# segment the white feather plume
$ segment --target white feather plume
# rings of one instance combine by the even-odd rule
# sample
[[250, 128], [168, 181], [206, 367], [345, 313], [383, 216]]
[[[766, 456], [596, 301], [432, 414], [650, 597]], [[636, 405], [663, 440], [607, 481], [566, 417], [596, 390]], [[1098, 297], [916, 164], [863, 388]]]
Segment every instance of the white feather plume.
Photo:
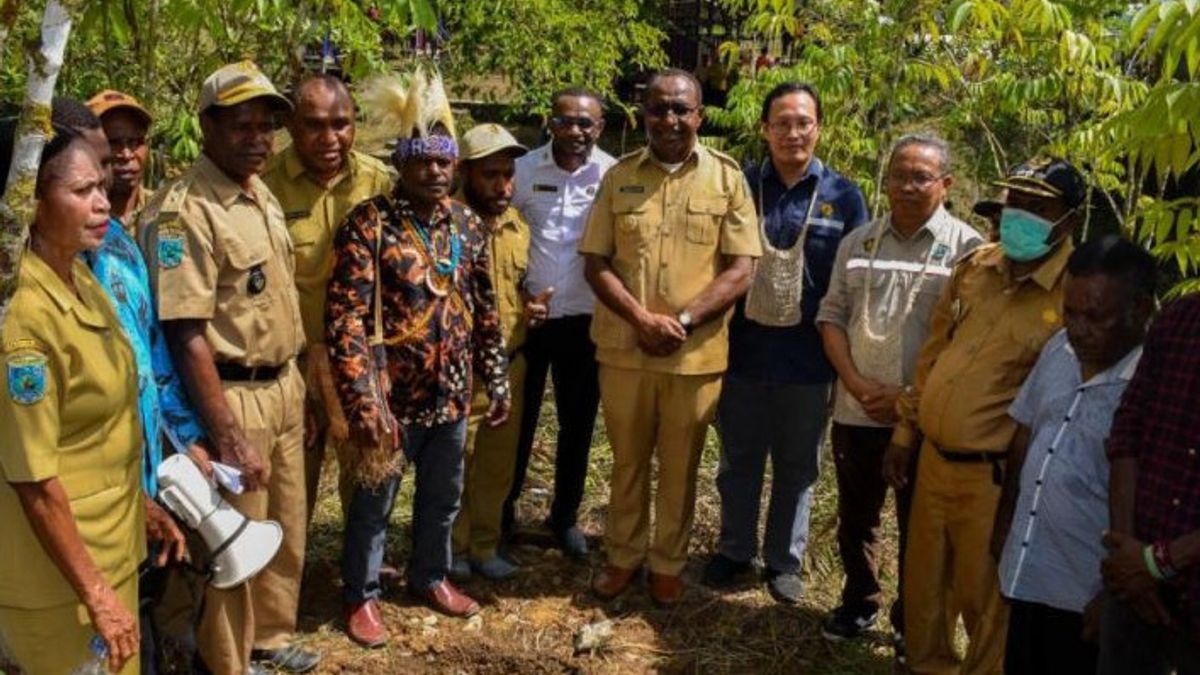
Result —
[[440, 123], [451, 136], [456, 136], [453, 115], [440, 73], [419, 68], [408, 77], [407, 84], [396, 75], [381, 76], [368, 81], [364, 86], [361, 98], [364, 110], [398, 138], [428, 137], [433, 129]]

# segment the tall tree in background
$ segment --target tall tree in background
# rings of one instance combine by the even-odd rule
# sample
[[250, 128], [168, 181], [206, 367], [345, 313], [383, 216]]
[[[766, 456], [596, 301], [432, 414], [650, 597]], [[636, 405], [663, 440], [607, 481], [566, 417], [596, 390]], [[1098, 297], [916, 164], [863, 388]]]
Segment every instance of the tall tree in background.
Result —
[[27, 53], [28, 69], [26, 92], [17, 127], [13, 157], [0, 209], [0, 326], [2, 326], [15, 288], [21, 255], [24, 250], [36, 206], [35, 186], [42, 149], [53, 133], [50, 122], [52, 97], [61, 67], [72, 21], [65, 7], [57, 0], [48, 0], [41, 22], [40, 40], [31, 43]]

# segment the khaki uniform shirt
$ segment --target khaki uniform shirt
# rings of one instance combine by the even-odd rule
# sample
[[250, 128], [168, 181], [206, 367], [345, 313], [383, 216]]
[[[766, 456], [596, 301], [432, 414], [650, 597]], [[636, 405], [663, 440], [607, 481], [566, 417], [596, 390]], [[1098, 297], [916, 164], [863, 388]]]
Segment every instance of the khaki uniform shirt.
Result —
[[38, 256], [28, 250], [21, 260], [18, 282], [2, 332], [6, 383], [0, 398], [0, 503], [0, 606], [39, 609], [78, 603], [79, 598], [43, 548], [10, 483], [58, 479], [67, 497], [78, 531], [88, 553], [108, 583], [114, 586], [130, 578], [146, 555], [143, 497], [141, 486], [142, 438], [137, 404], [138, 382], [133, 353], [102, 287], [81, 259], [73, 267], [76, 294]]
[[523, 289], [528, 265], [530, 241], [530, 229], [516, 208], [510, 206], [498, 219], [488, 238], [490, 253], [490, 269], [504, 341], [509, 355], [517, 352], [523, 345], [526, 339], [527, 325], [524, 315], [524, 304]]
[[929, 338], [921, 350], [913, 389], [901, 396], [896, 407], [900, 419], [893, 434], [893, 443], [915, 449], [919, 433], [946, 452], [964, 451], [1001, 453], [1007, 450], [1017, 427], [1007, 411], [1047, 341], [1062, 325], [1063, 276], [1072, 248], [1069, 242], [1060, 246], [1029, 276], [1019, 281], [1011, 278], [1010, 264], [999, 244], [983, 245], [957, 266], [946, 289], [934, 309]]
[[138, 195], [133, 209], [126, 220], [122, 221], [122, 225], [126, 232], [136, 241], [137, 239], [137, 225], [139, 221], [141, 212], [143, 211], [153, 197], [154, 192], [148, 188], [142, 185], [138, 191]]
[[[946, 285], [957, 262], [984, 241], [977, 231], [939, 207], [924, 225], [907, 239], [896, 231], [887, 217], [851, 231], [839, 245], [827, 293], [822, 301], [815, 321], [837, 325], [849, 333], [863, 330], [863, 313], [876, 335], [886, 330], [899, 331], [902, 360], [900, 367], [901, 381], [890, 384], [912, 384], [919, 351], [929, 332], [929, 324], [934, 306]], [[871, 420], [839, 381], [832, 418], [840, 424], [877, 427], [886, 426]], [[884, 381], [887, 376], [871, 372], [862, 361], [855, 362], [862, 376]]]
[[333, 266], [333, 236], [348, 212], [359, 203], [390, 190], [392, 180], [385, 165], [372, 157], [352, 151], [348, 157], [345, 169], [327, 185], [319, 184], [307, 174], [293, 144], [273, 159], [261, 178], [281, 205], [295, 250], [295, 275], [305, 336], [309, 345], [324, 343], [324, 312], [326, 289]]
[[[648, 311], [676, 315], [724, 269], [723, 256], [760, 256], [762, 251], [754, 207], [741, 169], [733, 158], [699, 145], [681, 167], [672, 174], [654, 159], [648, 148], [624, 156], [604, 175], [578, 251], [605, 257], [626, 288]], [[597, 303], [591, 329], [599, 363], [617, 367], [690, 375], [722, 373], [727, 367], [729, 312], [723, 317], [698, 326], [678, 351], [666, 357], [652, 357], [638, 349], [636, 330], [602, 303]]]
[[261, 180], [253, 176], [245, 191], [203, 155], [182, 177], [160, 190], [142, 215], [140, 230], [161, 321], [188, 319], [208, 320], [206, 335], [216, 362], [230, 362], [248, 367], [282, 365], [298, 354], [304, 339], [294, 275], [294, 251], [279, 204]]

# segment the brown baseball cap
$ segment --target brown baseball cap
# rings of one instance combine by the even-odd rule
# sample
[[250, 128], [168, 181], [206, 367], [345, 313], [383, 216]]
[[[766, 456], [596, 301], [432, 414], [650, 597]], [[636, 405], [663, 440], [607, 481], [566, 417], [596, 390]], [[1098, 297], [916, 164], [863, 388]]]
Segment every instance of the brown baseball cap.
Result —
[[103, 90], [95, 95], [85, 103], [96, 116], [101, 118], [109, 112], [120, 109], [128, 110], [139, 116], [148, 128], [152, 123], [153, 118], [143, 105], [134, 97], [128, 94], [113, 90]]
[[268, 77], [249, 59], [224, 66], [210, 75], [202, 85], [197, 110], [202, 113], [212, 106], [229, 107], [257, 98], [267, 98], [276, 109], [282, 112], [291, 112], [293, 103], [278, 92]]

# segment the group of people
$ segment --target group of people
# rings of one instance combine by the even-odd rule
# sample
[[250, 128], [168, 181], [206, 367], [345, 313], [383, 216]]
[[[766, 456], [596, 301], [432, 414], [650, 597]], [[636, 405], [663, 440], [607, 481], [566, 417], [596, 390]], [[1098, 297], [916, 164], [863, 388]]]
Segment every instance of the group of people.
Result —
[[[881, 513], [891, 486], [900, 527], [899, 595], [889, 609], [898, 664], [915, 673], [1200, 672], [1200, 494], [1194, 486], [1200, 436], [1199, 299], [1178, 299], [1155, 317], [1155, 262], [1141, 247], [1114, 236], [1073, 244], [1090, 202], [1084, 178], [1064, 159], [1026, 161], [1004, 176], [994, 244], [945, 208], [954, 173], [950, 145], [930, 133], [903, 136], [881, 170], [888, 209], [872, 219], [860, 188], [816, 156], [823, 122], [819, 92], [801, 82], [778, 85], [762, 101], [763, 159], [746, 166], [697, 142], [703, 115], [701, 85], [688, 71], [664, 70], [650, 77], [641, 107], [648, 145], [616, 160], [595, 146], [605, 125], [602, 99], [584, 88], [554, 94], [548, 144], [530, 150], [496, 123], [458, 133], [438, 77], [421, 71], [379, 96], [365, 113], [396, 127], [390, 167], [353, 149], [358, 108], [343, 82], [326, 74], [306, 77], [285, 98], [252, 62], [213, 72], [198, 97], [204, 152], [188, 170], [152, 193], [142, 184], [152, 117], [132, 95], [106, 90], [86, 101], [55, 99], [53, 137], [43, 152], [36, 186], [37, 210], [2, 336], [7, 385], [0, 399], [0, 518], [9, 523], [0, 557], [0, 648], [27, 673], [67, 673], [99, 652], [113, 673], [152, 672], [165, 633], [194, 640], [196, 670], [221, 674], [312, 671], [321, 657], [294, 641], [308, 527], [327, 450], [336, 453], [344, 532], [341, 567], [346, 635], [367, 648], [389, 639], [379, 607], [388, 523], [404, 472], [415, 481], [407, 591], [443, 614], [466, 618], [481, 608], [453, 582], [474, 575], [497, 582], [520, 572], [508, 550], [548, 375], [558, 412], [553, 501], [545, 524], [566, 556], [587, 561], [590, 543], [577, 523], [599, 404], [613, 453], [601, 566], [590, 587], [598, 599], [614, 599], [643, 577], [653, 602], [670, 608], [683, 598], [700, 458], [711, 423], [720, 437], [721, 537], [700, 578], [719, 593], [758, 575], [777, 602], [801, 603], [812, 493], [829, 427], [838, 487], [838, 547], [846, 577], [840, 604], [822, 622], [829, 640], [859, 639], [883, 611]], [[208, 477], [216, 461], [239, 470], [245, 491], [221, 495], [246, 517], [279, 522], [284, 544], [263, 572], [233, 589], [216, 589], [178, 565], [201, 555], [157, 500], [156, 467], [170, 454], [186, 453]], [[758, 522], [768, 457], [772, 481], [762, 542]], [[292, 145], [273, 155], [273, 134], [284, 123]], [[964, 656], [954, 649], [959, 618], [969, 637]]]

